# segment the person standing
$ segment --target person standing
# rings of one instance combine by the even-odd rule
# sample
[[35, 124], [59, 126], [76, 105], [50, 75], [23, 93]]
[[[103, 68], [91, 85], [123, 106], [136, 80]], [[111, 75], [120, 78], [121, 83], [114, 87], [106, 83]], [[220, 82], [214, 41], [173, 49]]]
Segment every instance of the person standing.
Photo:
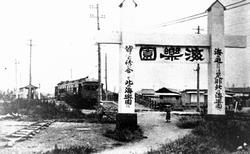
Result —
[[170, 122], [171, 116], [171, 112], [170, 114], [171, 110], [170, 106], [167, 106], [166, 109], [166, 122]]

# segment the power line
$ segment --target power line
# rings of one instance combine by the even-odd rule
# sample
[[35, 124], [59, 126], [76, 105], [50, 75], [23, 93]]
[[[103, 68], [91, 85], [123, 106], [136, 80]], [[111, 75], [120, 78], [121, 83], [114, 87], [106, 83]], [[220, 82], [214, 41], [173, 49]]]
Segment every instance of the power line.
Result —
[[[200, 18], [207, 16], [207, 12], [201, 12], [203, 13], [199, 13], [189, 16], [174, 20], [166, 22], [166, 23], [161, 24], [158, 26], [156, 27], [164, 27], [176, 24], [185, 22]], [[229, 10], [240, 7], [246, 5], [250, 4], [250, 2], [249, 2], [242, 4], [232, 7], [226, 9], [226, 11]], [[227, 7], [235, 5], [246, 1], [247, 0], [242, 0], [240, 1], [226, 5], [225, 7]]]
[[166, 24], [161, 27], [163, 27], [171, 25], [185, 22], [189, 21], [200, 18], [207, 16], [207, 14], [200, 16], [191, 18], [189, 19], [184, 20], [172, 23]]
[[193, 17], [204, 14], [205, 14], [207, 13], [203, 12], [201, 13], [200, 13], [189, 16], [178, 19], [174, 20], [164, 23], [163, 24], [163, 25], [172, 23], [173, 22], [177, 22], [181, 20], [187, 19]]
[[250, 2], [246, 2], [248, 3], [241, 4], [237, 6], [226, 9], [228, 10], [235, 9], [235, 8], [242, 7], [242, 6], [250, 4]]
[[227, 7], [241, 3], [247, 0], [242, 0], [240, 1], [226, 5], [225, 7]]

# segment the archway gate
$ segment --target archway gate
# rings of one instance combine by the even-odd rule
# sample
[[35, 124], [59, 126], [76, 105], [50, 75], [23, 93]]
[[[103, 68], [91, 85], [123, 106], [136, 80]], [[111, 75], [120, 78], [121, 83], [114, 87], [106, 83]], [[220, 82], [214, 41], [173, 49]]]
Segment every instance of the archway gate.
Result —
[[106, 34], [101, 32], [97, 38], [97, 44], [120, 44], [119, 61], [119, 83], [120, 81], [119, 92], [118, 110], [117, 121], [117, 127], [121, 128], [129, 126], [130, 127], [137, 125], [137, 116], [135, 112], [134, 92], [133, 87], [134, 83], [133, 56], [132, 52], [138, 52], [138, 55], [142, 61], [171, 61], [207, 63], [208, 65], [208, 102], [207, 115], [225, 115], [225, 68], [224, 57], [225, 47], [230, 48], [246, 48], [246, 36], [234, 35], [224, 35], [224, 13], [225, 7], [218, 1], [216, 1], [207, 9], [208, 15], [207, 35], [175, 35], [150, 33], [141, 34], [133, 32], [134, 27], [133, 22], [134, 11], [137, 5], [133, 0], [126, 0], [121, 3], [121, 31], [117, 33]]

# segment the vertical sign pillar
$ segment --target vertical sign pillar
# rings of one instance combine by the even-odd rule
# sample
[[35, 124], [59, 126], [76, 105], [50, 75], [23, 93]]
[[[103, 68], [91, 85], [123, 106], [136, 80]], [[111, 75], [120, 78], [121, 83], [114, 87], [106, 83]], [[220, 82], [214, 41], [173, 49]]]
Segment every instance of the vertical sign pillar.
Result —
[[210, 44], [211, 44], [209, 53], [208, 74], [208, 115], [225, 115], [225, 77], [224, 48], [225, 44], [224, 41], [224, 12], [225, 8], [219, 1], [215, 1], [208, 9], [208, 34], [210, 37]]
[[120, 26], [121, 32], [121, 42], [119, 56], [119, 80], [120, 84], [119, 89], [118, 112], [116, 119], [117, 123], [116, 127], [117, 129], [132, 128], [136, 128], [137, 124], [137, 115], [135, 112], [135, 101], [134, 88], [133, 90], [134, 84], [134, 65], [133, 52], [135, 52], [134, 37], [133, 33], [135, 26], [134, 28], [134, 23], [133, 18], [135, 14], [134, 13], [135, 7], [138, 5], [132, 0], [124, 0], [119, 6], [121, 10], [121, 22]]

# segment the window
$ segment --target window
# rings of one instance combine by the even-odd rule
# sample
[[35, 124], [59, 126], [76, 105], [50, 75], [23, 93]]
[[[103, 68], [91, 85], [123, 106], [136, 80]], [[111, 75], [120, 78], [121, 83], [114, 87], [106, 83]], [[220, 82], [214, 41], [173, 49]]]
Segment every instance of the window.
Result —
[[[191, 94], [191, 103], [197, 102], [197, 94]], [[200, 102], [205, 102], [204, 95], [200, 95], [199, 103]]]

